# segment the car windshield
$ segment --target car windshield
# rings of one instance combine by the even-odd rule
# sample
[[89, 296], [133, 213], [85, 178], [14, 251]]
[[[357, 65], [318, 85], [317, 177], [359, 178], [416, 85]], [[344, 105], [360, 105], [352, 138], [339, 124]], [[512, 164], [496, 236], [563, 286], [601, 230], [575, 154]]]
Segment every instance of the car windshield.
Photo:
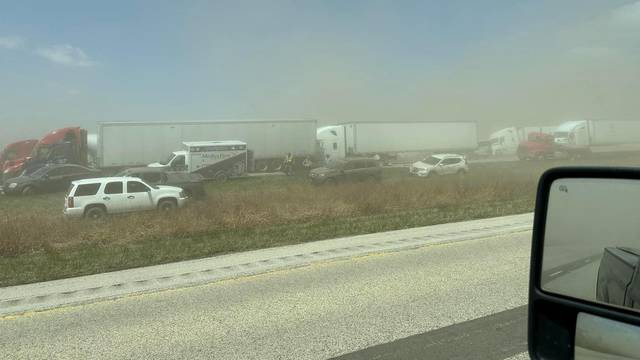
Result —
[[423, 162], [430, 165], [437, 165], [441, 160], [442, 159], [432, 156], [425, 158], [421, 161]]
[[161, 165], [166, 165], [170, 164], [172, 160], [176, 157], [176, 155], [172, 153], [166, 159], [166, 160], [160, 162]]
[[[129, 1], [15, 0], [0, 4], [0, 153], [16, 159], [0, 165], [0, 359], [342, 359], [413, 358], [456, 359], [518, 359], [527, 351], [524, 338], [532, 226], [538, 180], [550, 168], [570, 166], [640, 167], [640, 0], [491, 1], [487, 0], [253, 0]], [[621, 205], [619, 213], [639, 213], [640, 209]], [[562, 266], [565, 276], [575, 268]]]

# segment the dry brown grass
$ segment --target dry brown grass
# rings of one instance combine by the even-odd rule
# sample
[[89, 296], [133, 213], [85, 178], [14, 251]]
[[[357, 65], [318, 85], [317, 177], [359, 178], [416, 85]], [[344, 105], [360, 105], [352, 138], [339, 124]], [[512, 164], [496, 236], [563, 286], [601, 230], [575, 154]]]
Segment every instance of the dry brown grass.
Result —
[[202, 236], [223, 231], [243, 230], [276, 225], [328, 221], [335, 219], [382, 214], [418, 209], [434, 208], [514, 199], [521, 197], [531, 198], [535, 188], [535, 181], [527, 179], [508, 179], [480, 175], [461, 178], [454, 177], [429, 180], [410, 178], [393, 179], [379, 183], [348, 183], [331, 186], [313, 186], [304, 181], [293, 182], [283, 187], [260, 187], [214, 192], [205, 201], [192, 203], [187, 207], [167, 216], [155, 213], [133, 214], [113, 217], [97, 223], [80, 220], [68, 221], [61, 219], [59, 203], [51, 204], [57, 208], [41, 207], [0, 215], [0, 256], [14, 256], [34, 251], [51, 248], [56, 249], [86, 243], [102, 246], [113, 244], [134, 244], [139, 240], [158, 239], [176, 239]]

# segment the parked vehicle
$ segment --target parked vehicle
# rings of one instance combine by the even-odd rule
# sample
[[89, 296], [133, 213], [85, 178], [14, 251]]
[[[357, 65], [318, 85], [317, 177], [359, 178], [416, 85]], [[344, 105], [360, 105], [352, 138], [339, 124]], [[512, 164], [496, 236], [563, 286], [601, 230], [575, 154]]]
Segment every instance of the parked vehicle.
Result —
[[323, 184], [334, 183], [348, 180], [352, 181], [375, 180], [381, 180], [382, 176], [382, 169], [378, 161], [373, 159], [359, 158], [352, 158], [350, 159], [341, 159], [329, 161], [326, 166], [317, 168], [310, 171], [310, 178], [314, 184]]
[[15, 142], [6, 146], [0, 153], [0, 174], [2, 174], [2, 178], [6, 179], [16, 177], [22, 169], [24, 161], [30, 156], [38, 140], [30, 139], [31, 140], [26, 140]]
[[410, 166], [409, 171], [411, 175], [423, 177], [429, 177], [443, 175], [455, 175], [453, 174], [463, 175], [467, 173], [469, 169], [466, 159], [463, 155], [453, 154], [434, 154], [420, 161], [414, 163]]
[[552, 134], [556, 128], [555, 126], [530, 126], [526, 127], [510, 127], [499, 130], [491, 134], [489, 138], [491, 155], [495, 156], [500, 155], [516, 155], [518, 149], [520, 144], [525, 141], [529, 141], [529, 134], [533, 133]]
[[166, 161], [152, 163], [147, 166], [153, 168], [168, 169], [188, 173], [195, 173], [200, 174], [207, 179], [213, 179], [219, 181], [224, 181], [231, 177], [236, 177], [244, 175], [247, 170], [248, 153], [247, 152], [247, 144], [240, 141], [204, 141], [200, 142], [183, 142], [183, 150], [172, 152]]
[[64, 212], [65, 217], [84, 217], [92, 219], [99, 219], [108, 214], [153, 210], [170, 211], [185, 205], [188, 199], [182, 188], [161, 185], [153, 186], [147, 184], [139, 178], [127, 177], [109, 177], [101, 178], [87, 179], [73, 182], [65, 199]]
[[62, 191], [67, 190], [72, 181], [77, 180], [96, 177], [102, 175], [99, 171], [78, 165], [68, 164], [49, 164], [41, 167], [32, 173], [14, 178], [9, 179], [5, 181], [3, 188], [4, 193], [8, 195], [29, 195], [37, 193]]
[[317, 137], [321, 152], [325, 161], [340, 159], [353, 156], [371, 156], [378, 155], [384, 160], [392, 158], [401, 153], [408, 153], [417, 152], [421, 153], [432, 152], [469, 152], [475, 150], [478, 145], [476, 122], [361, 122], [322, 127], [317, 130]]
[[520, 160], [545, 159], [553, 158], [557, 154], [555, 154], [557, 146], [554, 142], [554, 135], [538, 132], [528, 133], [528, 139], [519, 143], [517, 151], [517, 155]]
[[577, 121], [569, 121], [559, 125], [554, 133], [556, 150], [571, 157], [581, 157], [589, 154], [595, 149], [599, 147], [633, 144], [640, 144], [640, 122], [636, 121], [602, 120], [579, 120]]
[[118, 173], [116, 176], [136, 177], [141, 179], [146, 183], [153, 186], [158, 185], [165, 185], [178, 187], [182, 188], [187, 196], [191, 198], [202, 198], [206, 196], [206, 192], [204, 186], [204, 178], [202, 175], [195, 173], [191, 173], [168, 171], [162, 168], [142, 167], [138, 167], [136, 168], [131, 168]]
[[156, 161], [167, 154], [181, 148], [184, 142], [194, 142], [214, 140], [234, 139], [249, 144], [248, 150], [249, 156], [247, 171], [271, 171], [280, 166], [284, 155], [291, 152], [296, 159], [314, 158], [316, 154], [316, 134], [317, 122], [313, 120], [231, 120], [227, 121], [178, 122], [107, 122], [98, 124], [97, 153], [96, 166], [102, 168], [142, 166]]

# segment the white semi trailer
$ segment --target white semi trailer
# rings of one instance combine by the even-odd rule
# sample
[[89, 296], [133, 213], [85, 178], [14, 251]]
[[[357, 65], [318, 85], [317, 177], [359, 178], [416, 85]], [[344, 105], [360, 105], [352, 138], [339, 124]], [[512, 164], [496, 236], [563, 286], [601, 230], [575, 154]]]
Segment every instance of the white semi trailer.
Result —
[[365, 122], [351, 123], [322, 127], [317, 130], [317, 138], [321, 153], [325, 161], [353, 156], [367, 156], [394, 157], [401, 153], [468, 152], [475, 150], [478, 146], [477, 135], [477, 127], [475, 122], [429, 122], [413, 121], [411, 122]]
[[554, 140], [557, 151], [564, 152], [571, 156], [583, 156], [593, 151], [609, 151], [624, 150], [623, 145], [636, 145], [640, 144], [640, 121], [610, 120], [577, 120], [564, 122], [555, 129], [554, 134]]
[[317, 126], [316, 120], [229, 120], [223, 121], [176, 122], [103, 122], [98, 124], [96, 166], [102, 168], [140, 166], [164, 160], [174, 151], [182, 147], [184, 142], [237, 140], [247, 143], [250, 155], [249, 170], [271, 170], [279, 166], [286, 154], [291, 153], [299, 162], [307, 158], [314, 158], [317, 154], [316, 132]]

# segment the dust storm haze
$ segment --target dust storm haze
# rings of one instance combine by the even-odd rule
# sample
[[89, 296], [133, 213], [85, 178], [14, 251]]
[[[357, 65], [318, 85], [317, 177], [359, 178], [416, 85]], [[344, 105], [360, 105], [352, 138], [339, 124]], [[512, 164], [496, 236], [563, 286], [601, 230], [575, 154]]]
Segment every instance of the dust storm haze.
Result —
[[[321, 3], [275, 2], [195, 3], [179, 12], [167, 11], [166, 25], [157, 23], [158, 34], [132, 33], [133, 40], [156, 45], [149, 47], [107, 42], [110, 37], [103, 34], [90, 44], [73, 44], [92, 51], [71, 47], [69, 55], [85, 62], [44, 64], [41, 40], [26, 36], [20, 44], [0, 41], [4, 86], [0, 91], [0, 145], [26, 138], [38, 138], [53, 129], [76, 124], [93, 130], [97, 121], [174, 121], [249, 118], [316, 118], [320, 125], [371, 120], [477, 121], [480, 141], [493, 131], [511, 125], [555, 125], [567, 119], [592, 118], [635, 121], [640, 111], [636, 95], [640, 90], [639, 46], [640, 2], [547, 1], [521, 5], [471, 2], [452, 5], [446, 12], [446, 22], [428, 6], [424, 9], [411, 2], [361, 2], [342, 9]], [[20, 30], [0, 27], [0, 40]], [[495, 12], [499, 6], [510, 7], [509, 11]], [[23, 18], [27, 24], [37, 19]], [[19, 55], [29, 60], [22, 64]]]

